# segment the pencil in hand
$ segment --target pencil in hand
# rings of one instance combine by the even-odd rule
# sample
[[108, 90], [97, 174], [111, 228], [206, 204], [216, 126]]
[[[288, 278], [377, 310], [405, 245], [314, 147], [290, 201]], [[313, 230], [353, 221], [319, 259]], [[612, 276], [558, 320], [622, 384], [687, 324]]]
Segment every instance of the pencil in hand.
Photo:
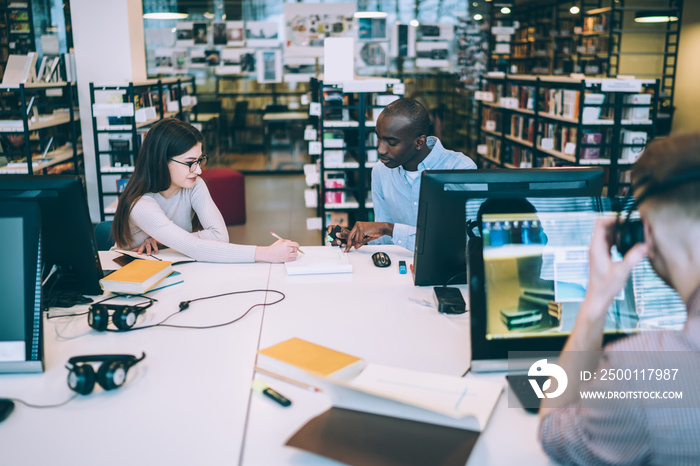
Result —
[[[270, 234], [274, 237], [279, 240], [285, 241], [286, 240], [275, 233], [271, 231]], [[302, 249], [297, 247], [296, 250], [301, 254], [305, 254], [303, 250]]]

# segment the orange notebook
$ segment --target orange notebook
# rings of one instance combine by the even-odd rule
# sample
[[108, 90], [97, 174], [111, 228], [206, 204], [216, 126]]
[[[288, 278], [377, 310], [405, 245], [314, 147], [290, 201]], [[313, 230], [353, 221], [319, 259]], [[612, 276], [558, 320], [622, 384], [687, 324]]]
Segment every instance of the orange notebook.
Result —
[[104, 291], [108, 291], [120, 293], [137, 294], [145, 292], [154, 286], [163, 279], [172, 273], [172, 262], [164, 261], [142, 260], [134, 260], [120, 269], [99, 280]]
[[341, 379], [348, 378], [358, 373], [364, 366], [364, 360], [338, 351], [297, 338], [293, 338], [259, 351], [258, 365], [273, 372], [286, 373], [285, 366], [303, 370], [317, 376]]

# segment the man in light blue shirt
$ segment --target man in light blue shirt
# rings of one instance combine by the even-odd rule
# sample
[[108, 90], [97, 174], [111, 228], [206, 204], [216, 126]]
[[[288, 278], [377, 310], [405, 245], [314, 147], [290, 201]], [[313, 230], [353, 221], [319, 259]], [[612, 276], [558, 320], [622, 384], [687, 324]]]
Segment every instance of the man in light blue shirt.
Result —
[[[375, 217], [375, 222], [356, 222], [352, 230], [342, 229], [337, 235], [338, 241], [334, 244], [346, 243], [346, 252], [353, 246], [357, 249], [371, 241], [375, 244], [395, 244], [413, 251], [415, 244], [417, 216], [421, 177], [421, 171], [429, 170], [475, 169], [476, 165], [470, 158], [461, 153], [445, 149], [436, 137], [428, 136], [430, 128], [430, 120], [427, 110], [417, 100], [405, 98], [391, 103], [379, 115], [375, 131], [377, 135], [378, 145], [377, 151], [379, 159], [382, 163], [375, 165], [372, 171], [372, 195]], [[334, 228], [330, 225], [329, 232]]]

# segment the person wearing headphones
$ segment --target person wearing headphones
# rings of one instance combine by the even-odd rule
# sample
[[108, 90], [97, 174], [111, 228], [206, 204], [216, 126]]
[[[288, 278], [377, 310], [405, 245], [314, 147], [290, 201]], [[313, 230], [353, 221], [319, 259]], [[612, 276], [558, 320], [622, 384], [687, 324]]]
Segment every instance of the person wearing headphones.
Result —
[[[415, 246], [417, 217], [421, 175], [423, 170], [440, 170], [473, 169], [477, 166], [470, 158], [461, 153], [445, 149], [436, 137], [430, 135], [430, 118], [428, 112], [422, 104], [415, 99], [404, 98], [395, 101], [386, 106], [377, 119], [376, 132], [378, 144], [377, 153], [381, 163], [374, 166], [372, 170], [372, 194], [375, 222], [356, 222], [352, 229], [341, 228], [334, 241], [334, 246], [345, 242], [345, 252], [349, 251], [353, 246], [357, 249], [371, 241], [375, 244], [395, 244], [413, 251]], [[329, 225], [327, 233], [331, 234], [336, 225]]]
[[[614, 218], [600, 219], [595, 226], [589, 251], [589, 285], [572, 332], [557, 363], [569, 374], [567, 387], [559, 397], [541, 399], [539, 437], [545, 451], [554, 461], [564, 464], [700, 464], [700, 409], [685, 409], [679, 400], [658, 401], [641, 396], [650, 387], [657, 387], [648, 379], [622, 380], [616, 386], [602, 376], [608, 371], [636, 367], [640, 360], [649, 368], [672, 369], [671, 365], [696, 368], [700, 366], [700, 187], [700, 133], [675, 135], [650, 142], [632, 169], [632, 184], [643, 227], [643, 242], [632, 245], [620, 240], [625, 224]], [[659, 277], [676, 291], [686, 305], [687, 319], [681, 331], [663, 330], [636, 334], [602, 347], [603, 330], [610, 305], [626, 284], [632, 270], [646, 256]], [[690, 387], [686, 396], [695, 392], [700, 381], [698, 371], [680, 368], [677, 382], [669, 381], [664, 388]], [[582, 392], [608, 393], [621, 387], [634, 389], [608, 404], [599, 405], [584, 400]], [[611, 249], [615, 242], [620, 252], [628, 249], [621, 262], [611, 260]], [[583, 383], [579, 376], [584, 370], [598, 375]]]
[[[207, 160], [207, 156], [202, 154], [203, 135], [190, 124], [173, 118], [167, 118], [158, 122], [148, 131], [138, 155], [133, 173], [120, 197], [112, 225], [112, 232], [117, 248], [133, 250], [150, 255], [152, 251], [157, 253], [159, 245], [170, 247], [196, 260], [211, 262], [285, 262], [297, 259], [298, 242], [279, 240], [269, 246], [240, 245], [229, 243], [228, 233], [223, 217], [213, 201], [205, 183], [200, 177], [202, 168]], [[203, 229], [193, 232], [192, 222], [195, 214]]]

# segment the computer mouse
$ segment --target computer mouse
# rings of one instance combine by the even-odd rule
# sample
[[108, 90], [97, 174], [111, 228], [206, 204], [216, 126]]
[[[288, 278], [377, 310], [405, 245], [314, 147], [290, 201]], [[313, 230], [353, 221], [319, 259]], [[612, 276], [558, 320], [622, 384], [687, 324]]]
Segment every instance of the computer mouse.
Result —
[[4, 421], [12, 412], [14, 409], [14, 402], [9, 399], [0, 399], [0, 422]]
[[389, 257], [386, 253], [382, 252], [377, 252], [372, 255], [372, 259], [375, 266], [380, 267], [386, 267], [390, 266], [391, 262], [390, 258]]

